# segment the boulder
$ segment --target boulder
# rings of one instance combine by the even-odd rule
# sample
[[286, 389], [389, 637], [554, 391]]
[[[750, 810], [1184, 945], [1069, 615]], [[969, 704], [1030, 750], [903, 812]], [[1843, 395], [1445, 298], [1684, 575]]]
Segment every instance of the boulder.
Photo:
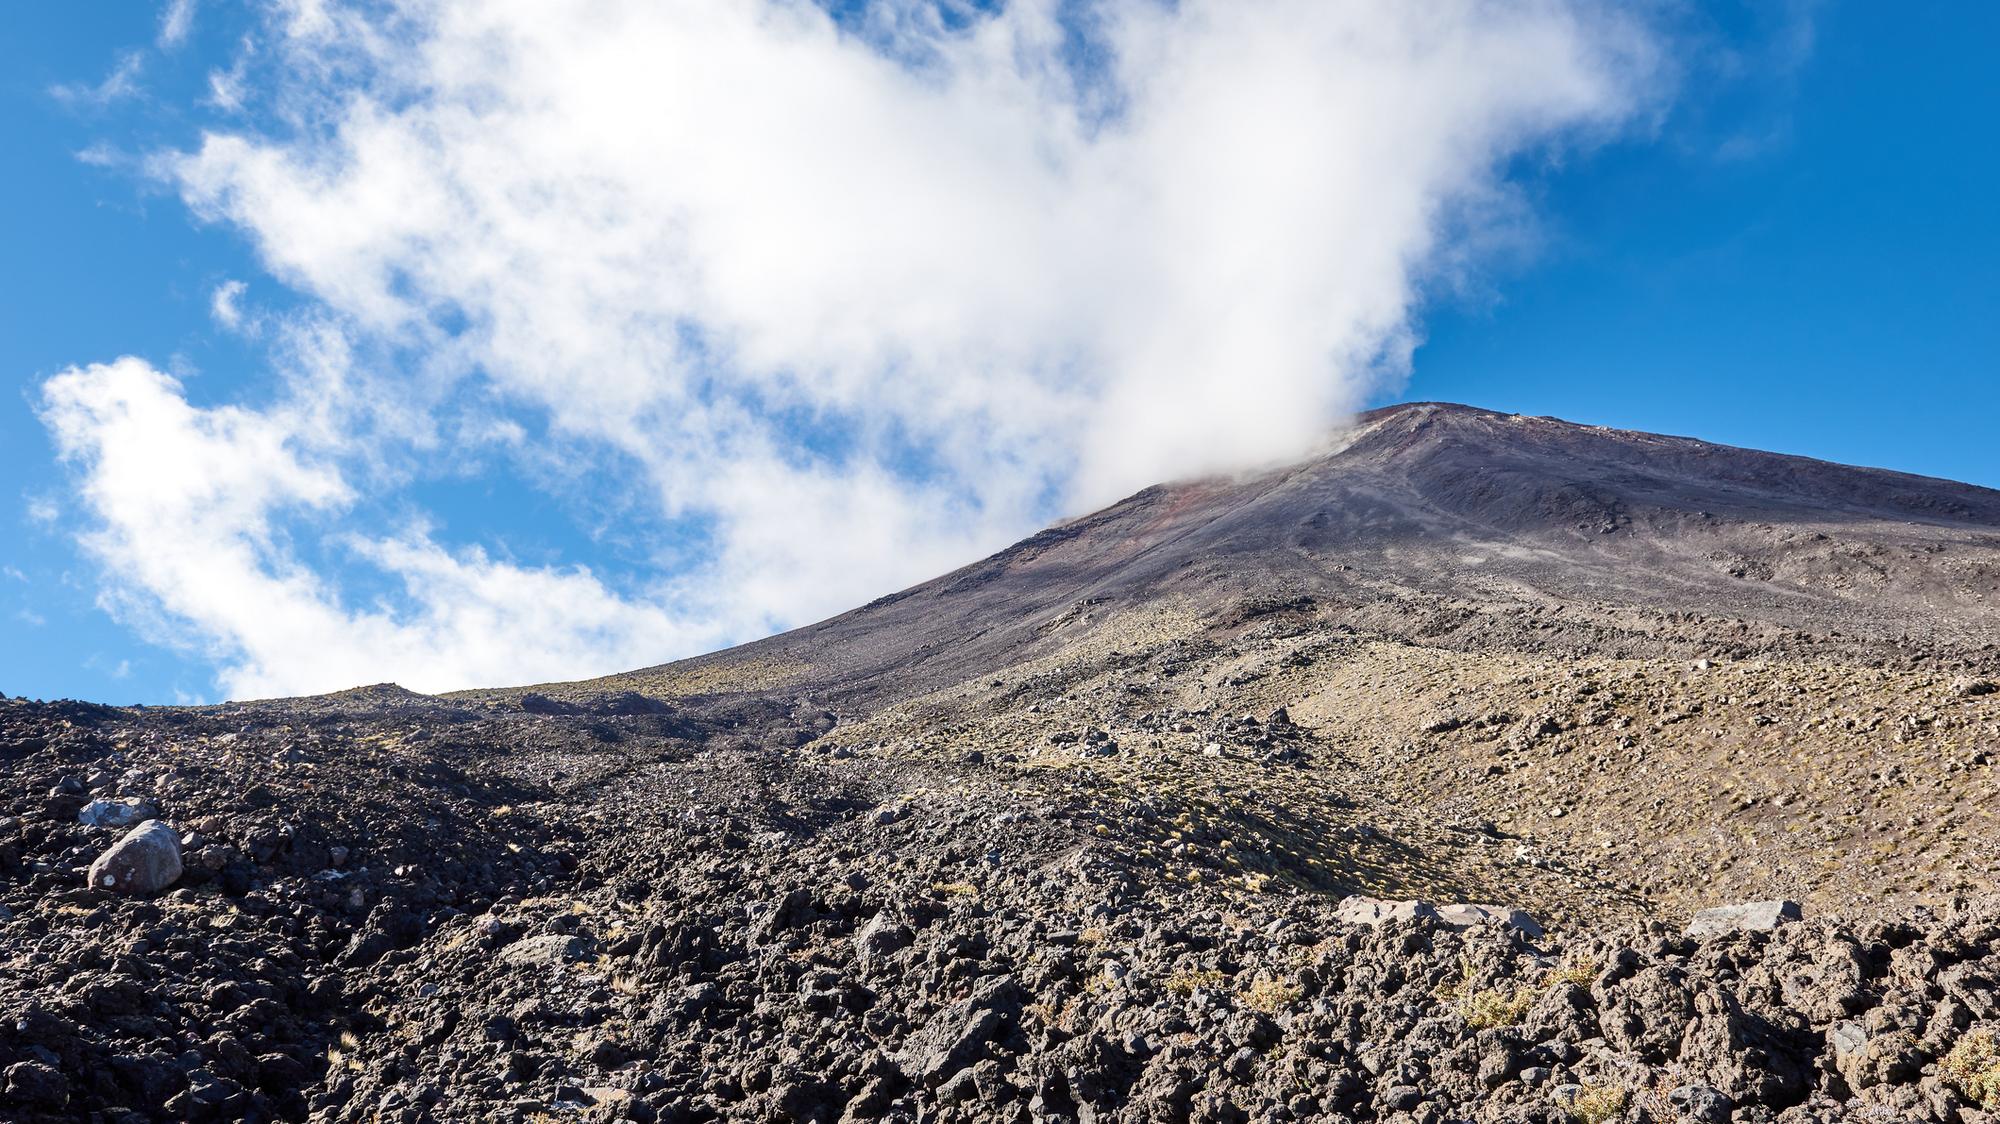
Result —
[[1861, 1023], [1850, 1021], [1838, 1024], [1827, 1036], [1834, 1053], [1835, 1067], [1852, 1090], [1859, 1091], [1879, 1086], [1903, 1083], [1917, 1076], [1925, 1060], [1916, 1040], [1905, 1031], [1896, 1030], [1873, 1035]]
[[584, 942], [577, 937], [560, 934], [550, 934], [526, 938], [508, 945], [498, 953], [497, 961], [511, 966], [531, 968], [552, 968], [580, 958], [584, 952]]
[[1802, 912], [1799, 903], [1786, 900], [1769, 900], [1708, 909], [1695, 913], [1685, 931], [1685, 935], [1692, 938], [1704, 938], [1739, 932], [1769, 932], [1784, 924], [1802, 920]]
[[1685, 1084], [1672, 1089], [1668, 1095], [1669, 1104], [1677, 1109], [1682, 1119], [1699, 1124], [1730, 1124], [1734, 1103], [1718, 1090], [1699, 1084]]
[[179, 839], [174, 829], [156, 818], [135, 827], [104, 852], [88, 869], [88, 883], [93, 889], [120, 894], [146, 895], [162, 891], [180, 878], [183, 868]]
[[887, 957], [911, 944], [915, 934], [886, 911], [878, 914], [859, 930], [854, 939], [857, 966], [864, 972], [870, 972], [880, 967]]
[[1546, 932], [1533, 917], [1524, 911], [1501, 905], [1456, 903], [1437, 906], [1436, 910], [1439, 920], [1450, 927], [1463, 929], [1482, 924], [1502, 925], [1516, 929], [1532, 939], [1542, 937]]
[[1003, 1036], [1021, 1011], [1023, 993], [1010, 977], [984, 985], [973, 996], [942, 1008], [906, 1040], [894, 1061], [909, 1078], [933, 1087], [981, 1059], [991, 1041]]
[[7, 1098], [21, 1104], [50, 1109], [62, 1108], [69, 1100], [68, 1082], [61, 1072], [51, 1066], [34, 1061], [22, 1061], [8, 1068], [4, 1076], [4, 1090]]
[[1436, 920], [1439, 914], [1429, 903], [1417, 900], [1395, 901], [1374, 898], [1361, 895], [1352, 895], [1342, 900], [1338, 908], [1337, 919], [1347, 924], [1374, 926], [1388, 920], [1408, 921], [1420, 918]]

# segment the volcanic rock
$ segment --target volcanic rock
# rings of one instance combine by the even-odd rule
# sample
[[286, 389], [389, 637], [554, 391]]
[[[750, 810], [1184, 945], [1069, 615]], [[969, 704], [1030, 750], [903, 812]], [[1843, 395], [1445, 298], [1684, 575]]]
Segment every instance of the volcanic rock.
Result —
[[125, 895], [150, 895], [164, 890], [182, 876], [183, 868], [179, 838], [170, 826], [159, 820], [149, 820], [125, 834], [90, 865], [86, 883], [93, 889]]
[[121, 800], [98, 799], [90, 801], [78, 813], [78, 821], [86, 826], [99, 827], [125, 828], [155, 817], [158, 813], [149, 802], [136, 798]]
[[1784, 924], [1801, 920], [1801, 907], [1795, 901], [1771, 900], [1708, 909], [1696, 912], [1684, 932], [1687, 937], [1702, 938], [1737, 932], [1769, 932]]

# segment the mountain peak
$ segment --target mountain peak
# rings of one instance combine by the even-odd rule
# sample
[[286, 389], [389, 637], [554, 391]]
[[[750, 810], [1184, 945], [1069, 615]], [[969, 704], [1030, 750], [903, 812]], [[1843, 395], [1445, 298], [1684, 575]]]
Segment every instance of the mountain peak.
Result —
[[[1233, 619], [1252, 603], [1312, 604], [1323, 622], [1445, 642], [1498, 627], [1526, 647], [1587, 643], [1624, 651], [1690, 656], [1722, 648], [1743, 654], [1800, 649], [1838, 634], [1858, 652], [1920, 631], [1946, 651], [1976, 650], [2000, 637], [2000, 492], [1944, 481], [1658, 435], [1432, 401], [1369, 410], [1317, 458], [1246, 478], [1198, 480], [1151, 488], [1107, 509], [1065, 522], [982, 561], [826, 622], [677, 667], [739, 662], [816, 668], [808, 679], [860, 698], [900, 698], [1022, 659], [1126, 612], [1153, 612], [1167, 604], [1204, 629]], [[1520, 618], [1557, 606], [1607, 622], [1589, 631], [1521, 629]], [[1452, 627], [1388, 606], [1458, 606]], [[1656, 617], [1707, 624], [1665, 630], [1642, 622]]]

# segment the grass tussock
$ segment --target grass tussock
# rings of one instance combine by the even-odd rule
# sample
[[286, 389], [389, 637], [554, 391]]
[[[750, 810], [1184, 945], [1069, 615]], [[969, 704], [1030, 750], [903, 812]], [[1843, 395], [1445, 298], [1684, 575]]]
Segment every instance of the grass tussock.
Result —
[[1943, 1060], [1941, 1070], [1946, 1079], [1965, 1096], [1986, 1111], [2000, 1111], [2000, 1038], [1991, 1027], [1979, 1027], [1966, 1034], [1956, 1043]]
[[1549, 972], [1546, 982], [1547, 986], [1552, 987], [1559, 983], [1568, 983], [1580, 987], [1588, 988], [1600, 973], [1602, 965], [1586, 958], [1570, 958]]
[[1260, 976], [1243, 994], [1241, 998], [1244, 1005], [1267, 1014], [1276, 1015], [1292, 1007], [1301, 998], [1302, 992], [1300, 988], [1269, 976]]
[[1218, 970], [1183, 970], [1173, 972], [1165, 982], [1165, 987], [1170, 993], [1183, 998], [1191, 996], [1198, 990], [1215, 988], [1221, 985], [1224, 979], [1224, 974]]
[[1533, 988], [1522, 986], [1511, 989], [1490, 988], [1464, 995], [1458, 1001], [1458, 1011], [1468, 1025], [1476, 1029], [1488, 1029], [1518, 1025], [1534, 1005], [1539, 993]]
[[1564, 1108], [1568, 1118], [1575, 1124], [1606, 1124], [1621, 1117], [1629, 1103], [1629, 1092], [1621, 1086], [1606, 1084], [1594, 1084], [1585, 1086]]
[[1441, 1002], [1451, 1003], [1468, 1025], [1477, 1030], [1519, 1025], [1541, 994], [1541, 989], [1524, 985], [1473, 989], [1474, 970], [1469, 959], [1461, 958], [1460, 979], [1440, 984], [1431, 994]]

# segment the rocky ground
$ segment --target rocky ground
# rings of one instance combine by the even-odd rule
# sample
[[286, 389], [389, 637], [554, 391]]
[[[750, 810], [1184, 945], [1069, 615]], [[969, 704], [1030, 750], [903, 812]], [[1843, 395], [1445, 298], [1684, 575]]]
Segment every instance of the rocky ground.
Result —
[[[1818, 913], [1693, 939], [1678, 924], [1608, 921], [1644, 910], [1610, 888], [1598, 918], [1529, 931], [1416, 907], [1376, 921], [1348, 893], [1546, 892], [1569, 873], [1506, 858], [1506, 829], [1417, 831], [1418, 810], [1378, 815], [1377, 793], [1341, 784], [1320, 813], [1330, 818], [1287, 823], [1282, 800], [1259, 806], [1225, 769], [1254, 769], [1269, 787], [1341, 780], [1333, 751], [1287, 715], [1165, 718], [1200, 744], [1186, 755], [1165, 754], [1149, 791], [1142, 754], [1079, 730], [1074, 741], [1027, 726], [1006, 750], [973, 736], [945, 749], [881, 743], [813, 705], [624, 697], [584, 707], [529, 695], [522, 703], [450, 703], [383, 689], [337, 699], [168, 712], [0, 701], [0, 1114], [11, 1120], [841, 1120], [1281, 1121], [1984, 1119], [1982, 1103], [2000, 1108], [2000, 1056], [1992, 1048], [2000, 909], [1959, 903], [1848, 922]], [[98, 887], [91, 864], [131, 829], [122, 819], [172, 823], [184, 869], [158, 893]], [[1278, 839], [1333, 831], [1338, 848], [1292, 853]], [[1205, 787], [1166, 782], [1166, 760], [1207, 769]]]
[[1255, 479], [1158, 488], [935, 581], [814, 627], [723, 653], [596, 681], [427, 698], [387, 685], [318, 698], [183, 709], [0, 701], [0, 1121], [600, 1121], [1523, 1122], [2000, 1120], [2000, 609], [2000, 494], [1933, 481], [1450, 406], [1375, 414], [1321, 459]]

